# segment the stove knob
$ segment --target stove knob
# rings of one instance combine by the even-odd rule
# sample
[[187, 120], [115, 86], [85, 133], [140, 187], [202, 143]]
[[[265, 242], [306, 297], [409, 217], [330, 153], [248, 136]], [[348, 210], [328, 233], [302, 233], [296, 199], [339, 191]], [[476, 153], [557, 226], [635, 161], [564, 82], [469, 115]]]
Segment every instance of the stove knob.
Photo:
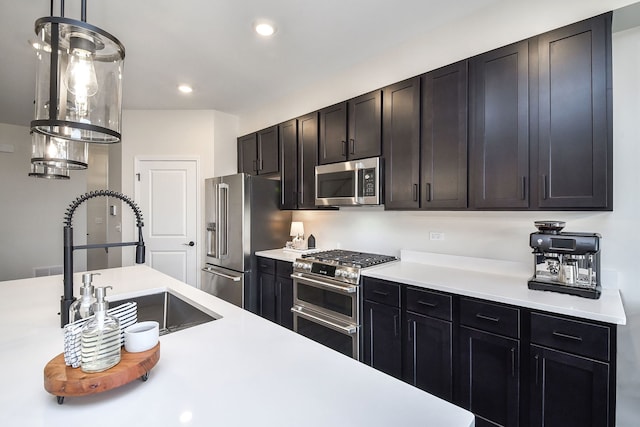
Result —
[[335, 277], [343, 277], [345, 274], [346, 273], [342, 270], [336, 270], [335, 273]]
[[358, 277], [358, 273], [354, 272], [350, 272], [352, 273], [348, 273], [348, 278], [353, 279], [357, 279]]
[[312, 266], [311, 264], [306, 264], [306, 262], [303, 266], [304, 269], [307, 270], [311, 270]]

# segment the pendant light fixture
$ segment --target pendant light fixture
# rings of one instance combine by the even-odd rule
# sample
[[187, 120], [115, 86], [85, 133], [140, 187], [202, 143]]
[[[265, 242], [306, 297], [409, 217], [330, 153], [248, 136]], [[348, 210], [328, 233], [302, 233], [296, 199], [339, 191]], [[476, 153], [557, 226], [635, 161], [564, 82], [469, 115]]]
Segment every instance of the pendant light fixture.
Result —
[[36, 132], [32, 132], [32, 153], [31, 164], [46, 166], [50, 168], [63, 168], [69, 170], [74, 170], [87, 169], [88, 165], [88, 145], [80, 141], [68, 140], [41, 134]]
[[38, 178], [55, 179], [66, 180], [70, 179], [69, 170], [65, 168], [58, 168], [37, 164], [30, 164], [30, 171], [29, 176]]
[[[54, 0], [51, 0], [51, 16], [38, 19], [35, 23], [37, 41], [33, 43], [38, 59], [36, 78], [35, 117], [31, 124], [33, 133], [51, 137], [47, 142], [62, 145], [66, 142], [116, 143], [121, 141], [122, 73], [125, 51], [124, 46], [111, 34], [86, 22], [86, 0], [81, 0], [81, 21], [66, 18], [64, 0], [60, 0], [60, 17], [54, 16]], [[68, 146], [66, 152], [75, 150]]]

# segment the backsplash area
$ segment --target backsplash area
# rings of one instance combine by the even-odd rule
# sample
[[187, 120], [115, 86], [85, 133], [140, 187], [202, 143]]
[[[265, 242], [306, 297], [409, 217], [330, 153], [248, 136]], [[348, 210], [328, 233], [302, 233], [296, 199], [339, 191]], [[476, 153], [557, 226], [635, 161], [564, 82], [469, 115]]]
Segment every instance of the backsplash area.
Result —
[[325, 248], [341, 247], [347, 249], [381, 253], [399, 256], [401, 249], [530, 263], [532, 259], [529, 244], [529, 234], [535, 231], [534, 220], [561, 220], [567, 223], [565, 231], [596, 232], [602, 235], [602, 265], [615, 270], [633, 262], [633, 252], [625, 249], [624, 240], [626, 236], [624, 221], [614, 218], [618, 214], [609, 212], [452, 212], [385, 211], [381, 208], [342, 208], [338, 211], [298, 211], [293, 214], [294, 220], [303, 222], [306, 234], [314, 234], [318, 247]]

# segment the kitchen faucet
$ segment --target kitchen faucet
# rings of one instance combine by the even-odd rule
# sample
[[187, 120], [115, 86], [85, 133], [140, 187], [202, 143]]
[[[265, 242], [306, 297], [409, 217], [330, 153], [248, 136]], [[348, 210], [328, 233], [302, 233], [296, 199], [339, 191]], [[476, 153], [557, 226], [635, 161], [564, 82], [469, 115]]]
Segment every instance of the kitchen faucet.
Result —
[[[68, 207], [65, 216], [63, 234], [64, 241], [63, 246], [64, 255], [63, 276], [64, 294], [61, 299], [60, 313], [61, 317], [61, 327], [64, 327], [69, 321], [69, 309], [71, 305], [75, 300], [73, 293], [73, 251], [77, 249], [87, 249], [117, 247], [130, 246], [136, 246], [136, 257], [135, 262], [138, 264], [145, 264], [145, 247], [142, 233], [143, 221], [142, 214], [138, 206], [128, 197], [120, 193], [110, 190], [99, 190], [89, 192], [76, 198]], [[138, 242], [110, 243], [85, 245], [73, 246], [73, 235], [72, 218], [75, 211], [78, 206], [87, 200], [99, 196], [118, 198], [130, 206], [136, 217], [136, 225], [138, 229]]]

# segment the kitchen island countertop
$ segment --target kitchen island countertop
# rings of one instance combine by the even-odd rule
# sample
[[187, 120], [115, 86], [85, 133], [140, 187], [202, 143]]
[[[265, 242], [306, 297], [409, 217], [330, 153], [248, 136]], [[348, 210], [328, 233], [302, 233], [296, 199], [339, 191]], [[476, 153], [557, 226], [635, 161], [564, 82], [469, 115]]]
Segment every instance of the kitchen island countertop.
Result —
[[[138, 265], [99, 271], [101, 275], [94, 278], [94, 286], [113, 285], [112, 300], [168, 290], [220, 319], [161, 337], [160, 361], [151, 371], [147, 382], [135, 381], [117, 389], [85, 397], [68, 397], [62, 406], [43, 388], [43, 370], [46, 363], [63, 350], [63, 336], [58, 313], [63, 277], [55, 276], [0, 282], [0, 306], [4, 325], [0, 339], [0, 359], [5, 367], [5, 385], [0, 393], [3, 425], [53, 426], [90, 424], [94, 426], [130, 425], [241, 426], [261, 425], [266, 426], [387, 426], [391, 425], [432, 426], [474, 426], [473, 414], [241, 309], [145, 266]], [[75, 273], [76, 295], [81, 274]]]

